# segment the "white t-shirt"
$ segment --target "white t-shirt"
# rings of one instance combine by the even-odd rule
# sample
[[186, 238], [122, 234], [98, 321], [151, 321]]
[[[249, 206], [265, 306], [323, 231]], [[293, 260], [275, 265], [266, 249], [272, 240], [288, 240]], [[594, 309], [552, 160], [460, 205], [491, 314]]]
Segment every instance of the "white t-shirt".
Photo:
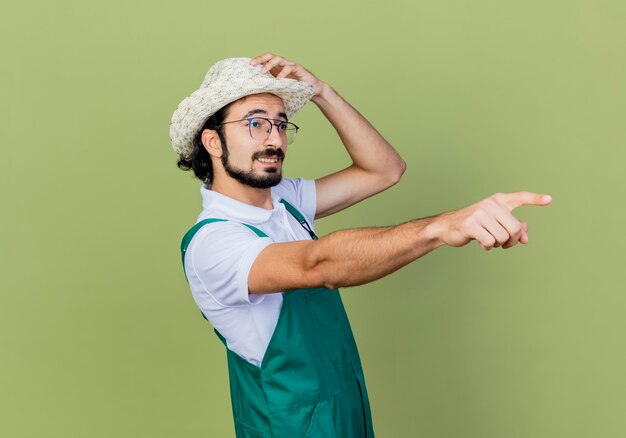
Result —
[[[309, 234], [279, 201], [284, 199], [299, 210], [304, 215], [313, 230], [316, 203], [315, 180], [283, 178], [277, 186], [271, 188], [272, 210], [256, 207], [236, 200], [214, 191], [204, 184], [200, 189], [203, 202], [203, 209], [196, 223], [208, 218], [228, 219], [228, 222], [216, 222], [205, 225], [192, 238], [185, 255], [185, 270], [194, 300], [202, 312], [215, 328], [226, 340], [228, 348], [255, 365], [260, 365], [277, 323], [282, 304], [282, 293], [262, 294], [249, 294], [248, 285], [249, 270], [258, 254], [270, 243], [312, 239]], [[260, 237], [242, 223], [250, 224], [262, 231], [270, 237]]]

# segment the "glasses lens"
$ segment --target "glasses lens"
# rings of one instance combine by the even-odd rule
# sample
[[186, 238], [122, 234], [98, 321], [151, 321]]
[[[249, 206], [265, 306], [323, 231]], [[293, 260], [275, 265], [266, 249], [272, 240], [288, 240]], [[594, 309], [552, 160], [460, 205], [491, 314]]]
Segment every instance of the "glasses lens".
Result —
[[289, 122], [276, 123], [273, 127], [270, 120], [263, 118], [251, 118], [248, 125], [249, 127], [251, 137], [256, 140], [261, 141], [265, 141], [270, 134], [272, 129], [276, 129], [282, 137], [286, 138], [288, 144], [292, 143], [298, 128], [297, 126]]
[[267, 138], [269, 134], [271, 129], [271, 125], [270, 121], [262, 118], [253, 118], [249, 120], [249, 125], [250, 134], [252, 138], [259, 141], [263, 141]]
[[298, 129], [295, 124], [290, 123], [286, 122], [288, 123], [281, 124], [281, 131], [284, 125], [284, 132], [286, 135], [287, 140], [288, 144], [291, 144], [294, 140]]

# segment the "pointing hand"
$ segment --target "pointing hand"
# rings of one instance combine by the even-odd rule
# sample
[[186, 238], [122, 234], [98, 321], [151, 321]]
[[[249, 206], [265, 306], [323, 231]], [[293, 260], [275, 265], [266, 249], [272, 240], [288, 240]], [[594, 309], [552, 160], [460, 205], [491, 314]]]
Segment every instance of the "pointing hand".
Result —
[[524, 205], [546, 206], [552, 202], [551, 196], [527, 192], [516, 192], [514, 193], [498, 193], [460, 210], [443, 213], [438, 217], [433, 225], [436, 237], [445, 244], [454, 247], [461, 247], [473, 240], [477, 240], [483, 249], [489, 250], [495, 247], [510, 248], [519, 242], [525, 245], [528, 241], [528, 224], [517, 219], [511, 214], [512, 210]]

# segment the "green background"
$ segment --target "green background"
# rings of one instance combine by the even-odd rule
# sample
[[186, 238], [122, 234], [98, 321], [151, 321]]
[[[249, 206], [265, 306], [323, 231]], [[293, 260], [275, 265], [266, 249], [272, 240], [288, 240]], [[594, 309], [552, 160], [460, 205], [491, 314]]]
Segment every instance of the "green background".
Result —
[[[200, 211], [199, 182], [176, 168], [168, 134], [170, 116], [180, 101], [198, 87], [210, 65], [221, 58], [274, 52], [303, 64], [360, 110], [398, 150], [409, 166], [400, 183], [382, 194], [316, 223], [320, 235], [342, 228], [394, 224], [466, 206], [497, 192], [528, 190], [553, 195], [550, 207], [522, 207], [513, 214], [529, 223], [530, 244], [485, 252], [474, 242], [462, 248], [443, 247], [386, 278], [369, 285], [345, 289], [343, 296], [360, 348], [371, 398], [375, 428], [379, 437], [623, 437], [626, 433], [626, 301], [622, 279], [625, 213], [622, 169], [626, 139], [626, 5], [618, 0], [324, 2], [115, 2], [13, 2], [4, 6], [1, 21], [1, 161], [0, 428], [1, 437], [227, 437], [233, 434], [224, 349], [194, 305], [180, 266], [179, 241]], [[321, 112], [311, 103], [293, 120], [303, 128], [287, 159], [286, 177], [317, 178], [350, 164], [343, 147]]]

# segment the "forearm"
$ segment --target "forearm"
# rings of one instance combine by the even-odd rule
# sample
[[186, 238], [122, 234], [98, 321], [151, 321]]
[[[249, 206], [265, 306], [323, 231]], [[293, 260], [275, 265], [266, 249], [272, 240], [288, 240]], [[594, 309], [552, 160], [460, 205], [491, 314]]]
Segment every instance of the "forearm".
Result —
[[312, 99], [336, 130], [354, 164], [365, 171], [373, 173], [385, 173], [398, 179], [405, 170], [406, 164], [395, 150], [360, 113], [345, 100], [328, 84], [324, 84], [321, 93]]
[[323, 237], [310, 246], [310, 260], [321, 284], [332, 289], [341, 287], [358, 285], [374, 281], [387, 275], [443, 245], [442, 241], [436, 237], [433, 231], [437, 216], [419, 219], [395, 226], [353, 229], [338, 231]]

